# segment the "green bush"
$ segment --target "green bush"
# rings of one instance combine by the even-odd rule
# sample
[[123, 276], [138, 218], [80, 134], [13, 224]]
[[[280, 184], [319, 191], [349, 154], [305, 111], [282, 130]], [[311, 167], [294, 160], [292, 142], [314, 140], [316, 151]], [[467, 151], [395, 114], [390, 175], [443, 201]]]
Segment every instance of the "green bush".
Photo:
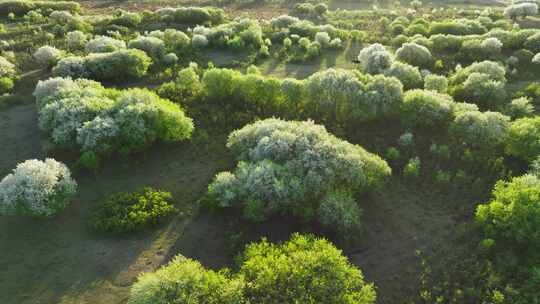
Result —
[[199, 304], [241, 304], [246, 302], [242, 291], [243, 285], [243, 279], [229, 279], [225, 274], [206, 269], [198, 262], [191, 260], [179, 255], [166, 265], [154, 272], [147, 272], [140, 275], [136, 283], [132, 286], [128, 302], [128, 304], [188, 303]]
[[104, 232], [125, 233], [140, 230], [147, 227], [159, 224], [162, 219], [172, 214], [174, 210], [171, 193], [161, 191], [146, 187], [138, 191], [130, 193], [124, 192], [118, 193], [111, 196], [103, 203], [93, 210], [91, 216], [90, 225], [93, 230]]
[[417, 157], [409, 159], [403, 170], [403, 175], [408, 178], [416, 178], [420, 176], [421, 164], [420, 158]]
[[187, 303], [216, 304], [236, 304], [313, 303], [353, 304], [374, 304], [376, 297], [374, 286], [365, 282], [361, 271], [350, 264], [340, 250], [324, 239], [294, 234], [289, 242], [279, 245], [274, 245], [265, 240], [249, 245], [239, 259], [239, 269], [237, 273], [232, 273], [226, 269], [219, 272], [205, 269], [197, 262], [178, 255], [173, 261], [154, 272], [142, 274], [132, 288], [128, 304]]
[[404, 96], [404, 101], [401, 108], [401, 114], [400, 116], [405, 125], [410, 127], [435, 128], [441, 128], [445, 129], [453, 117], [453, 101], [450, 96], [429, 91], [423, 90], [413, 90], [405, 92]]
[[4, 0], [0, 2], [0, 16], [7, 16], [12, 13], [18, 16], [21, 16], [32, 10], [53, 10], [75, 12], [80, 12], [80, 4], [76, 2], [68, 1], [40, 1], [18, 0]]
[[109, 53], [91, 54], [85, 57], [85, 66], [88, 71], [90, 78], [97, 80], [121, 80], [132, 77], [135, 78], [141, 77], [145, 75], [152, 61], [146, 53], [140, 50], [134, 49], [127, 50], [120, 50]]
[[536, 249], [540, 244], [540, 181], [537, 176], [529, 175], [513, 178], [510, 182], [500, 181], [495, 185], [493, 192], [493, 198], [489, 203], [478, 206], [476, 213], [476, 220], [484, 230], [486, 236], [497, 241], [502, 241], [513, 242], [525, 246], [535, 246]]
[[522, 118], [512, 122], [507, 140], [506, 150], [508, 154], [521, 158], [527, 161], [531, 161], [540, 155], [540, 116], [529, 118]]

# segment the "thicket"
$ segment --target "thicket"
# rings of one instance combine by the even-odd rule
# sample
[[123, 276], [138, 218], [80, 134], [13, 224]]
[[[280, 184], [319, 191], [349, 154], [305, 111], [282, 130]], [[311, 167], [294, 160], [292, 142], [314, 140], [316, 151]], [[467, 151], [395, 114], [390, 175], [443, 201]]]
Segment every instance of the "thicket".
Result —
[[246, 219], [257, 222], [263, 221], [280, 214], [293, 215], [305, 221], [317, 220], [331, 229], [346, 233], [359, 226], [360, 209], [354, 199], [356, 194], [375, 189], [380, 186], [391, 172], [385, 161], [360, 147], [339, 139], [328, 133], [323, 126], [317, 125], [312, 122], [292, 122], [275, 119], [267, 119], [247, 126], [230, 134], [227, 144], [239, 161], [237, 168], [232, 172], [223, 172], [218, 174], [208, 188], [209, 202], [215, 207], [240, 209]]

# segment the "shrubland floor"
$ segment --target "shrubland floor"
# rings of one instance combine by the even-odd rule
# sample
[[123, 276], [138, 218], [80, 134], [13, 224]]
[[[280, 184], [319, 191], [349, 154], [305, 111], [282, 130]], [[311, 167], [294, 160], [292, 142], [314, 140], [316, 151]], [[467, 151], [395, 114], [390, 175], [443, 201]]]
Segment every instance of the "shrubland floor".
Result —
[[[2, 255], [0, 266], [0, 303], [10, 304], [61, 303], [113, 304], [126, 302], [130, 286], [140, 272], [154, 269], [176, 254], [182, 254], [199, 260], [208, 267], [217, 268], [233, 265], [233, 257], [245, 242], [265, 236], [275, 241], [288, 239], [290, 233], [297, 231], [312, 231], [310, 227], [305, 227], [290, 219], [275, 219], [263, 225], [238, 228], [238, 220], [226, 215], [199, 213], [195, 212], [197, 201], [216, 172], [234, 167], [234, 162], [225, 147], [225, 136], [215, 136], [205, 144], [184, 143], [176, 145], [155, 147], [145, 154], [128, 161], [107, 161], [98, 175], [75, 173], [80, 187], [76, 199], [58, 218], [46, 221], [17, 218], [0, 218], [0, 251]], [[335, 240], [354, 263], [362, 268], [368, 280], [374, 282], [378, 289], [379, 303], [401, 303], [416, 294], [421, 271], [417, 250], [432, 255], [446, 247], [460, 220], [459, 212], [455, 211], [447, 193], [442, 193], [420, 183], [410, 183], [402, 179], [396, 171], [386, 187], [362, 200], [364, 229], [358, 232], [357, 242], [347, 243]], [[156, 230], [120, 237], [115, 237], [92, 234], [86, 228], [87, 215], [90, 208], [113, 192], [133, 190], [142, 186], [151, 186], [172, 191], [181, 214]], [[0, 111], [0, 174], [8, 173], [18, 162], [31, 158], [43, 158], [41, 136], [37, 126], [35, 105], [18, 105]], [[351, 134], [350, 140], [372, 148], [391, 131], [385, 129], [368, 140], [360, 129], [357, 134]], [[248, 230], [248, 234], [239, 245], [235, 236]], [[63, 160], [73, 165], [68, 155]]]

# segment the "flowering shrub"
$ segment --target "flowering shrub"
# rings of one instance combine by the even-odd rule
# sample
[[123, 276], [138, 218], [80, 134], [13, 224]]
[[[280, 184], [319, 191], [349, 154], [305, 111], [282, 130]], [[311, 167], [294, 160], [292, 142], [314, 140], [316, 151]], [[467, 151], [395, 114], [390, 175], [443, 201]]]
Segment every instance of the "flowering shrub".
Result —
[[51, 19], [54, 23], [62, 25], [66, 24], [70, 21], [74, 19], [74, 17], [69, 11], [59, 10], [55, 10], [49, 15], [49, 19]]
[[157, 190], [147, 187], [132, 193], [122, 192], [113, 195], [100, 205], [92, 212], [90, 224], [91, 228], [97, 231], [122, 233], [140, 230], [146, 227], [156, 225], [164, 218], [170, 215], [174, 210], [171, 193]]
[[538, 53], [532, 58], [532, 62], [538, 64], [540, 64], [540, 52]]
[[122, 91], [104, 89], [99, 83], [83, 79], [77, 80], [58, 78], [53, 78], [46, 81], [40, 81], [34, 92], [39, 108], [39, 118], [40, 128], [49, 134], [53, 143], [61, 147], [73, 149], [78, 149], [82, 152], [90, 152], [102, 155], [118, 152], [126, 154], [139, 151], [156, 141], [179, 141], [189, 138], [193, 129], [192, 120], [186, 117], [178, 105], [162, 99], [150, 91], [142, 89], [133, 89]]
[[[329, 218], [319, 219], [320, 223], [328, 223], [332, 229], [351, 230], [356, 223], [351, 218], [360, 215], [352, 213], [359, 211], [346, 201], [347, 205], [337, 206], [338, 198], [333, 192], [338, 189], [350, 195], [371, 189], [381, 184], [384, 178], [390, 174], [390, 169], [384, 160], [366, 151], [359, 146], [352, 145], [329, 134], [323, 127], [312, 122], [289, 122], [276, 119], [267, 119], [247, 126], [230, 134], [227, 145], [237, 156], [240, 161], [235, 171], [219, 173], [209, 187], [209, 196], [217, 207], [236, 207], [242, 209], [244, 218], [254, 221], [261, 221], [280, 213], [292, 214], [306, 220], [314, 220], [317, 214]], [[326, 200], [325, 206], [318, 212], [321, 202]], [[342, 216], [342, 221], [336, 218]]]
[[73, 31], [66, 34], [66, 41], [69, 49], [72, 50], [77, 50], [82, 49], [85, 45], [87, 41], [87, 37], [86, 34], [81, 31]]
[[450, 126], [450, 134], [455, 141], [467, 147], [476, 149], [480, 151], [489, 151], [493, 149], [499, 148], [506, 142], [510, 126], [509, 117], [497, 112], [462, 111], [456, 113], [456, 116]]
[[485, 52], [490, 55], [493, 55], [498, 54], [501, 52], [503, 45], [500, 40], [494, 37], [492, 37], [486, 39], [482, 41], [481, 46], [484, 51]]
[[21, 163], [14, 169], [12, 173], [3, 178], [0, 182], [0, 215], [24, 215], [36, 217], [52, 217], [65, 208], [69, 203], [76, 191], [77, 185], [75, 181], [71, 178], [71, 174], [68, 168], [63, 164], [52, 159], [48, 159], [41, 161], [33, 159]]
[[515, 121], [511, 124], [508, 138], [507, 139], [507, 143], [506, 150], [508, 154], [521, 158], [528, 161], [531, 161], [540, 155], [540, 117], [534, 117], [530, 118], [522, 118]]
[[506, 106], [504, 113], [514, 119], [522, 118], [534, 115], [534, 107], [532, 103], [532, 99], [525, 97], [521, 97], [512, 100], [511, 103]]
[[192, 38], [192, 42], [191, 40], [193, 47], [194, 47], [198, 49], [206, 47], [209, 43], [207, 38], [206, 37], [206, 36], [198, 34], [194, 34]]
[[5, 58], [0, 55], [0, 95], [9, 92], [13, 89], [14, 85], [14, 80], [16, 77], [17, 72], [16, 71], [16, 66]]
[[374, 286], [365, 282], [361, 271], [350, 264], [340, 250], [324, 239], [294, 234], [290, 240], [281, 245], [274, 245], [265, 240], [248, 245], [239, 259], [238, 272], [222, 271], [217, 272], [203, 268], [200, 263], [180, 256], [175, 257], [170, 263], [154, 272], [144, 273], [132, 287], [128, 304], [148, 304], [173, 302], [178, 303], [207, 303], [238, 304], [259, 303], [263, 304], [280, 303], [326, 303], [345, 304], [349, 303], [366, 304], [374, 304], [376, 296]]
[[85, 51], [88, 53], [104, 53], [116, 51], [121, 50], [126, 48], [126, 43], [123, 41], [115, 39], [110, 37], [104, 36], [98, 36], [88, 41], [85, 45]]
[[377, 74], [382, 72], [386, 69], [390, 67], [393, 61], [392, 55], [389, 53], [383, 45], [376, 43], [362, 49], [359, 54], [358, 59], [364, 71], [365, 72], [371, 74]]
[[63, 52], [51, 46], [43, 46], [39, 48], [38, 48], [34, 54], [33, 55], [39, 65], [44, 68], [48, 68], [52, 67], [60, 60], [63, 55]]
[[89, 76], [85, 64], [85, 60], [83, 57], [75, 56], [69, 56], [71, 57], [66, 57], [60, 60], [57, 64], [53, 69], [52, 72], [54, 76], [66, 77], [77, 78], [85, 78]]
[[318, 32], [315, 36], [315, 41], [316, 41], [323, 47], [327, 47], [329, 46], [331, 41], [331, 37], [325, 32]]
[[444, 76], [432, 74], [428, 75], [424, 78], [424, 88], [427, 90], [434, 91], [440, 93], [446, 93], [448, 88], [448, 79]]
[[394, 77], [398, 79], [402, 83], [405, 90], [420, 88], [423, 86], [423, 79], [419, 69], [417, 67], [404, 63], [398, 62], [394, 62], [389, 68], [384, 71], [384, 75], [388, 77]]
[[164, 41], [158, 38], [149, 36], [149, 37], [142, 36], [132, 40], [128, 44], [128, 48], [137, 49], [144, 51], [150, 57], [155, 60], [160, 60], [164, 56], [165, 52], [165, 45]]
[[540, 181], [538, 177], [533, 175], [526, 175], [518, 177], [514, 177], [510, 182], [500, 181], [495, 185], [493, 192], [493, 199], [486, 204], [478, 206], [476, 212], [476, 220], [483, 229], [487, 237], [494, 239], [495, 241], [508, 242], [520, 245], [537, 247], [540, 243], [540, 227], [537, 219], [540, 217], [540, 202], [538, 198], [540, 195]]
[[414, 66], [423, 67], [428, 67], [431, 63], [433, 59], [431, 53], [427, 47], [414, 43], [404, 43], [396, 52], [396, 58], [401, 61], [405, 62]]
[[453, 101], [450, 96], [429, 91], [421, 90], [413, 90], [405, 92], [404, 101], [402, 107], [400, 116], [405, 125], [412, 127], [434, 128], [441, 127], [445, 129], [452, 119], [453, 115]]

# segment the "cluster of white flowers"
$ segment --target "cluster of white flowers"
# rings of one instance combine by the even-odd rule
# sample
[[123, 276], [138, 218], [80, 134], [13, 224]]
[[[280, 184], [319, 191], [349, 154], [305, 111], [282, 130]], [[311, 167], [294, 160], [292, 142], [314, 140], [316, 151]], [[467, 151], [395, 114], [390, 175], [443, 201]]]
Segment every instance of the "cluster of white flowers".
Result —
[[381, 73], [385, 70], [390, 67], [393, 61], [393, 57], [390, 53], [383, 45], [376, 43], [362, 49], [359, 54], [358, 59], [365, 73], [376, 74]]
[[12, 173], [3, 178], [0, 184], [0, 214], [5, 215], [26, 215], [38, 217], [49, 217], [53, 216], [62, 210], [69, 204], [71, 199], [76, 192], [77, 184], [72, 178], [69, 169], [63, 164], [52, 159], [48, 159], [41, 161], [35, 159], [26, 161], [16, 166]]
[[464, 68], [457, 69], [455, 74], [450, 77], [450, 82], [453, 84], [457, 84], [462, 83], [468, 78], [470, 74], [475, 73], [485, 74], [489, 76], [489, 78], [496, 81], [505, 82], [506, 80], [505, 76], [506, 72], [505, 68], [500, 64], [496, 62], [490, 61], [481, 61], [483, 62], [478, 62]]
[[481, 46], [487, 53], [491, 55], [500, 53], [502, 49], [503, 45], [500, 40], [494, 37], [492, 37], [486, 39], [482, 41]]
[[192, 43], [193, 47], [198, 48], [198, 49], [206, 47], [209, 43], [209, 42], [206, 36], [199, 34], [194, 34], [192, 38]]
[[456, 113], [456, 116], [450, 126], [450, 134], [455, 140], [469, 147], [481, 150], [488, 151], [491, 149], [500, 147], [504, 144], [510, 128], [510, 118], [498, 112], [461, 111]]
[[50, 46], [46, 45], [48, 46], [43, 46], [37, 49], [33, 56], [36, 60], [39, 65], [45, 68], [49, 68], [53, 66], [60, 60], [63, 55], [62, 51], [55, 48], [55, 47]]
[[[220, 206], [226, 207], [238, 204], [245, 209], [246, 216], [253, 220], [261, 220], [278, 212], [284, 212], [310, 219], [316, 214], [318, 206], [313, 206], [312, 202], [319, 202], [329, 195], [337, 188], [342, 189], [347, 197], [358, 191], [364, 191], [380, 184], [390, 173], [390, 169], [384, 160], [360, 147], [339, 139], [328, 133], [324, 127], [310, 122], [290, 122], [277, 119], [267, 119], [247, 126], [230, 134], [227, 145], [238, 157], [240, 162], [234, 173], [220, 173], [209, 187], [209, 192], [217, 201]], [[352, 205], [336, 206], [341, 200], [329, 197], [327, 202], [319, 214], [326, 217], [320, 221], [332, 228], [350, 228], [349, 224], [356, 221], [346, 216], [348, 212], [339, 212], [339, 209], [351, 211]], [[333, 217], [338, 215], [346, 217], [341, 219]]]
[[54, 22], [62, 25], [66, 24], [75, 18], [69, 11], [53, 11], [49, 16], [50, 19]]
[[66, 37], [66, 41], [69, 49], [74, 50], [78, 50], [83, 48], [87, 41], [87, 37], [86, 34], [81, 31], [72, 31], [67, 33]]
[[85, 51], [88, 53], [102, 53], [111, 52], [122, 49], [126, 49], [126, 44], [124, 41], [115, 39], [107, 36], [98, 36], [88, 41], [85, 45]]
[[83, 57], [75, 56], [71, 56], [63, 58], [59, 61], [52, 71], [55, 76], [67, 77], [76, 78], [85, 78], [89, 76], [85, 64], [85, 60]]
[[9, 77], [13, 76], [16, 72], [15, 67], [15, 65], [2, 56], [0, 56], [0, 77]]
[[538, 53], [532, 58], [532, 62], [538, 64], [540, 64], [540, 53]]
[[331, 38], [329, 34], [325, 32], [317, 32], [315, 36], [315, 41], [319, 43], [322, 47], [328, 47], [331, 41]]
[[396, 59], [400, 60], [415, 66], [424, 67], [428, 66], [432, 61], [432, 56], [430, 50], [424, 46], [414, 43], [404, 43], [396, 52]]
[[133, 48], [138, 49], [143, 51], [153, 59], [161, 59], [165, 53], [165, 43], [162, 39], [150, 36], [142, 36], [131, 40], [128, 44], [128, 48]]

